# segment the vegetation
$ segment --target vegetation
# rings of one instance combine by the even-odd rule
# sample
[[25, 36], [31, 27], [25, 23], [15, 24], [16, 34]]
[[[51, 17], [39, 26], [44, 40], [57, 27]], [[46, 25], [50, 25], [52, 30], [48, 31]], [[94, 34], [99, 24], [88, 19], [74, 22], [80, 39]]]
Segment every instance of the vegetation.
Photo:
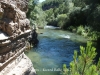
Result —
[[[29, 10], [27, 14], [27, 16], [30, 20], [31, 22], [31, 26], [44, 27], [46, 25], [58, 26], [65, 30], [69, 30], [70, 31], [75, 32], [80, 35], [84, 35], [82, 36], [89, 38], [89, 40], [94, 41], [99, 45], [100, 43], [98, 40], [100, 39], [100, 0], [46, 0], [42, 3], [38, 3], [38, 0], [29, 0]], [[100, 48], [98, 45], [98, 49]], [[98, 53], [100, 52], [99, 50]]]
[[27, 16], [30, 20], [31, 25], [30, 23], [31, 27], [35, 27], [42, 26], [42, 27], [47, 24], [46, 23], [45, 19], [46, 15], [43, 11], [41, 5], [41, 3], [40, 5], [38, 1], [40, 0], [29, 0], [28, 6], [28, 10], [29, 9], [27, 13]]
[[96, 50], [96, 48], [92, 47], [92, 43], [91, 42], [87, 42], [87, 47], [86, 48], [82, 46], [80, 46], [80, 55], [77, 54], [77, 51], [74, 51], [73, 61], [70, 63], [70, 68], [67, 68], [65, 63], [63, 66], [63, 70], [62, 75], [99, 75], [100, 73], [100, 58], [97, 64], [94, 63], [94, 58], [96, 57], [97, 53], [95, 52]]
[[[78, 0], [47, 0], [42, 3], [38, 3], [38, 0], [30, 0], [29, 3], [29, 10], [27, 14], [28, 18], [30, 18], [30, 21], [33, 21], [31, 22], [32, 24], [30, 25], [34, 24], [34, 23], [39, 26], [39, 25], [43, 24], [42, 26], [47, 24], [48, 25], [59, 26], [63, 29], [67, 29], [71, 26], [75, 27], [74, 28], [79, 26], [82, 25], [83, 27], [87, 26], [93, 28], [92, 32], [93, 31], [100, 31], [100, 12], [99, 14], [100, 8], [100, 1], [98, 0], [92, 1], [94, 0], [80, 0], [82, 1]], [[40, 24], [37, 24], [35, 23], [39, 23]]]
[[32, 11], [33, 11], [33, 10], [35, 6], [34, 0], [29, 0], [28, 7], [27, 17], [30, 18], [32, 17], [30, 16]]
[[[69, 30], [70, 31], [75, 32], [80, 35], [84, 35], [82, 36], [89, 38], [89, 40], [94, 41], [97, 43], [97, 48], [100, 49], [100, 16], [100, 0], [47, 0], [42, 3], [38, 3], [38, 1], [32, 0], [30, 0], [29, 3], [29, 10], [27, 14], [27, 17], [30, 19], [32, 27], [34, 25], [35, 25], [39, 27], [44, 27], [42, 26], [47, 25], [58, 26], [65, 30]], [[80, 46], [80, 55], [77, 55], [77, 51], [74, 52], [73, 60], [70, 64], [70, 68], [67, 68], [66, 64], [63, 65], [63, 70], [62, 74], [65, 75], [100, 75], [100, 58], [97, 64], [94, 63], [94, 58], [96, 57], [97, 53], [99, 54], [100, 50], [99, 52], [98, 50], [96, 54], [96, 48], [92, 47], [92, 43], [90, 42], [88, 42], [86, 48], [82, 46]]]
[[38, 26], [42, 26], [42, 28], [45, 24], [46, 26], [46, 21], [45, 20], [46, 14], [42, 11], [41, 6], [42, 5], [37, 5], [36, 7], [35, 5], [34, 11], [33, 9], [31, 16], [33, 17], [30, 19], [34, 20], [32, 22], [32, 24]]
[[[47, 0], [42, 3], [42, 8], [46, 14], [46, 21], [48, 25], [59, 26], [63, 28], [61, 29], [67, 29], [71, 26], [76, 27], [82, 25], [84, 26], [82, 27], [88, 26], [93, 28], [93, 30], [98, 31], [100, 31], [100, 24], [99, 20], [100, 12], [99, 14], [100, 8], [100, 4], [99, 6], [100, 2], [97, 0], [95, 1], [91, 0], [93, 1], [89, 0], [80, 0], [82, 1], [78, 0], [71, 0], [73, 1], [69, 0]], [[66, 16], [65, 16], [60, 19], [59, 18], [58, 16], [61, 15], [65, 15], [66, 13]], [[58, 22], [61, 21], [60, 23]], [[63, 21], [65, 22], [62, 22]]]

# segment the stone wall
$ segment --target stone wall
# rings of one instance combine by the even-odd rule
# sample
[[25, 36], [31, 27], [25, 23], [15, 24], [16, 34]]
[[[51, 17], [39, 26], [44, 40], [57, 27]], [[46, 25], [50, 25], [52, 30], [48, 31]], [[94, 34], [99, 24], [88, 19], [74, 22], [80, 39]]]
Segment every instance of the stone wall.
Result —
[[[9, 75], [13, 75], [14, 74], [10, 74], [11, 72], [11, 69], [16, 70], [15, 67], [19, 64], [20, 64], [23, 59], [28, 59], [23, 61], [25, 61], [29, 60], [25, 55], [24, 53], [23, 53], [26, 48], [26, 42], [27, 38], [29, 35], [31, 31], [30, 28], [30, 22], [26, 17], [26, 12], [28, 11], [27, 7], [28, 3], [28, 0], [0, 0], [0, 75], [8, 75], [9, 72], [9, 74]], [[30, 60], [29, 63], [26, 63], [22, 65], [22, 64], [19, 66], [27, 65], [26, 69], [23, 68], [23, 73], [19, 73], [19, 74], [14, 71], [15, 72], [14, 75], [24, 75], [26, 73], [28, 73], [28, 75], [31, 73], [31, 69], [30, 71], [29, 68], [33, 69], [32, 66], [32, 64]], [[34, 72], [32, 74], [34, 73], [35, 75], [35, 69]], [[19, 69], [20, 71], [20, 68]]]

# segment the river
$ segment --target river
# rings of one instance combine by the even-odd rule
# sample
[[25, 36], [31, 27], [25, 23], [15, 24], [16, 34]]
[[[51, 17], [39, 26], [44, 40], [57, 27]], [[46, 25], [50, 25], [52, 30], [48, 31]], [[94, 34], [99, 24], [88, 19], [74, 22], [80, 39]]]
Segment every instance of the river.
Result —
[[39, 30], [39, 32], [43, 33], [38, 35], [39, 43], [37, 47], [35, 48], [31, 48], [31, 50], [27, 52], [26, 53], [26, 54], [31, 60], [35, 69], [36, 69], [37, 75], [60, 75], [60, 71], [62, 70], [62, 66], [63, 64], [67, 64], [68, 68], [69, 67], [69, 63], [73, 60], [73, 56], [74, 50], [80, 51], [79, 50], [79, 46], [83, 43], [81, 42], [85, 43], [87, 40], [87, 39], [81, 36], [74, 33], [68, 32], [69, 31], [56, 30], [44, 29], [44, 30], [43, 29]]

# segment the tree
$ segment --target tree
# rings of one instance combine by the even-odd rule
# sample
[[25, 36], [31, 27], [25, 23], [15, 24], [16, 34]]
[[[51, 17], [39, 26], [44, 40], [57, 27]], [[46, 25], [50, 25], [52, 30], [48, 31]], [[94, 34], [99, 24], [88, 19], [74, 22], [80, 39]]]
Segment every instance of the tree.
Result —
[[31, 21], [31, 25], [33, 25], [43, 27], [43, 25], [46, 25], [46, 23], [45, 19], [46, 15], [41, 8], [41, 4], [39, 4], [35, 6], [33, 11], [32, 11], [30, 15]]
[[27, 17], [30, 18], [31, 16], [30, 17], [31, 12], [35, 9], [34, 8], [37, 4], [39, 0], [29, 0], [28, 4], [28, 8]]
[[57, 25], [62, 28], [64, 28], [62, 27], [66, 24], [67, 16], [66, 14], [61, 14], [57, 16]]
[[[82, 46], [80, 46], [80, 55], [77, 55], [77, 51], [74, 51], [73, 61], [70, 63], [70, 68], [68, 69], [67, 67], [63, 67], [63, 70], [62, 75], [99, 75], [100, 73], [100, 58], [99, 60], [97, 64], [98, 65], [94, 64], [94, 58], [96, 57], [97, 53], [95, 52], [96, 48], [92, 47], [92, 42], [87, 42], [87, 47], [86, 48]], [[65, 65], [66, 64], [62, 65], [65, 66]]]

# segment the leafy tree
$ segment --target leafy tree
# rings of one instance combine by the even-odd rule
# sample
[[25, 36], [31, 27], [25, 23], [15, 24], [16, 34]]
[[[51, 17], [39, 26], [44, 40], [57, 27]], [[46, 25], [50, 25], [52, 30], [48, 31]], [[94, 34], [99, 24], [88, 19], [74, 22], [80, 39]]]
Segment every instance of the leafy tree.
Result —
[[54, 14], [54, 10], [51, 8], [50, 9], [45, 11], [47, 15], [46, 16], [46, 20], [48, 23], [46, 24], [51, 25], [55, 25], [53, 24], [55, 20]]
[[46, 20], [45, 22], [46, 15], [44, 11], [43, 13], [43, 10], [41, 8], [41, 4], [37, 4], [39, 5], [36, 5], [33, 11], [32, 10], [30, 17], [31, 15], [32, 23], [31, 24], [36, 26], [39, 27], [37, 26], [42, 26], [42, 28], [45, 24], [46, 26]]
[[35, 6], [34, 0], [29, 0], [28, 4], [28, 8], [27, 17], [30, 18], [30, 15]]
[[45, 10], [49, 10], [51, 8], [58, 7], [60, 3], [61, 5], [63, 2], [63, 0], [47, 0], [43, 2], [42, 5], [42, 9]]
[[59, 27], [63, 28], [63, 27], [66, 23], [67, 15], [65, 14], [61, 14], [57, 16], [57, 22], [58, 20], [57, 24]]
[[28, 4], [28, 8], [27, 17], [30, 18], [32, 16], [30, 16], [32, 11], [33, 11], [35, 6], [37, 5], [39, 0], [29, 0]]

